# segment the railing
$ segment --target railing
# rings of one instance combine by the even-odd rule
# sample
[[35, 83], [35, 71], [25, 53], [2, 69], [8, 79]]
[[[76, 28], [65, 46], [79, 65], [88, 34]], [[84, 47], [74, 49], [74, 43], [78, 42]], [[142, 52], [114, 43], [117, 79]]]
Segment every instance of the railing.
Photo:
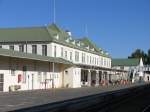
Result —
[[[145, 84], [141, 85], [136, 85], [138, 86], [128, 88], [115, 91], [107, 92], [94, 95], [87, 96], [79, 98], [72, 99], [70, 100], [62, 101], [54, 103], [45, 104], [45, 105], [36, 106], [28, 108], [21, 109], [19, 110], [15, 110], [15, 112], [93, 112], [97, 110], [104, 112], [108, 110], [114, 109], [118, 107], [121, 103], [127, 100], [135, 97], [140, 94], [143, 94], [148, 91], [150, 92], [150, 85], [148, 84]], [[12, 110], [11, 112], [13, 112]]]

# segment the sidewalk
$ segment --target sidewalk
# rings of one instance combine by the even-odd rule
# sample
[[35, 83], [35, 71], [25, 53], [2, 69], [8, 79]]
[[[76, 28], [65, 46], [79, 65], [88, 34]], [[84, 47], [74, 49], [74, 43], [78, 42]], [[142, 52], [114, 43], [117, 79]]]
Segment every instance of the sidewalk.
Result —
[[38, 105], [46, 104], [48, 103], [60, 101], [74, 98], [96, 94], [111, 91], [117, 90], [121, 89], [135, 86], [140, 84], [131, 84], [129, 85], [108, 86], [92, 87], [77, 88], [73, 89], [74, 88], [64, 88], [56, 89], [42, 90], [24, 91], [15, 92], [9, 93], [0, 93], [0, 112], [3, 112], [18, 109], [23, 108], [30, 107]]

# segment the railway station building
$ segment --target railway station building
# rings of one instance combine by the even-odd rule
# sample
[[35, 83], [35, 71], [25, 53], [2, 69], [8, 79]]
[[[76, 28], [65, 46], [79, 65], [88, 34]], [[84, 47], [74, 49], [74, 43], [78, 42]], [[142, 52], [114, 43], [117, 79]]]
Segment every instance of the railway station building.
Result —
[[111, 56], [105, 51], [101, 48], [97, 47], [89, 38], [85, 37], [80, 39], [76, 39], [70, 32], [62, 29], [55, 24], [51, 24], [51, 25], [39, 27], [19, 28], [8, 28], [0, 29], [0, 87], [0, 91], [21, 90], [26, 90], [51, 88], [55, 88], [68, 87], [75, 88], [83, 86], [98, 86], [102, 80], [110, 80], [112, 77], [113, 71], [111, 68]]

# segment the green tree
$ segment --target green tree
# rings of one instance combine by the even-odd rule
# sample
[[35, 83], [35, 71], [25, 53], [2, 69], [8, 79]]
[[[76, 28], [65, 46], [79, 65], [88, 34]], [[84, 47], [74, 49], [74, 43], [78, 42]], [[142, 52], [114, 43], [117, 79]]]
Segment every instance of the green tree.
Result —
[[141, 50], [141, 49], [137, 49], [131, 54], [132, 55], [127, 58], [139, 58], [144, 57], [144, 53], [145, 55], [144, 51]]
[[[127, 58], [140, 58], [138, 59], [142, 58], [144, 63], [144, 64], [148, 64], [148, 57], [146, 53], [144, 53], [144, 51], [140, 49], [137, 49], [131, 54], [132, 55]], [[150, 51], [149, 52], [150, 54]]]
[[147, 53], [147, 64], [150, 64], [150, 48]]

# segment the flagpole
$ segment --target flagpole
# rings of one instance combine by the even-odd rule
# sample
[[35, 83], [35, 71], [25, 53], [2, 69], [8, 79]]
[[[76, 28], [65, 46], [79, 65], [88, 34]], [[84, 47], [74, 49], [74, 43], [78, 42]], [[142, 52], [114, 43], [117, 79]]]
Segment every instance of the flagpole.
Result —
[[57, 1], [54, 0], [54, 5], [53, 3], [54, 7], [54, 8], [53, 12], [54, 10], [53, 15], [54, 13], [53, 17], [54, 21], [53, 19], [54, 24], [56, 21], [56, 3], [55, 2]]
[[88, 37], [88, 31], [87, 24], [85, 24], [85, 36]]

